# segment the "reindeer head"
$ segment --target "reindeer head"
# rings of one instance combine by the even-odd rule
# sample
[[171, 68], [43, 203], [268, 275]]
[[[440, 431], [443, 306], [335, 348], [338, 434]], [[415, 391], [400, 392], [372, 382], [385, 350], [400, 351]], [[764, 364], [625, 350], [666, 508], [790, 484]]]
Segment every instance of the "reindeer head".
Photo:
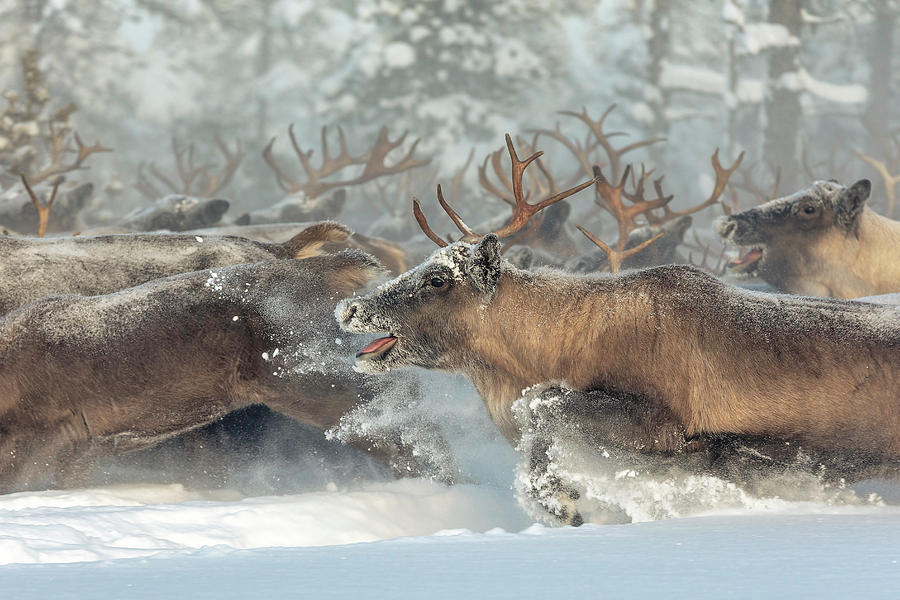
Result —
[[501, 270], [500, 244], [496, 235], [490, 234], [474, 245], [461, 241], [437, 250], [419, 266], [382, 285], [364, 297], [344, 300], [336, 307], [336, 318], [344, 330], [355, 333], [387, 333], [357, 352], [357, 368], [364, 372], [377, 373], [401, 366], [418, 366], [426, 368], [450, 369], [455, 362], [454, 353], [467, 346], [462, 341], [472, 334], [471, 321], [481, 307], [490, 302], [499, 282]]
[[733, 271], [758, 275], [782, 289], [790, 290], [790, 286], [783, 283], [784, 278], [798, 276], [800, 270], [813, 269], [828, 253], [825, 248], [840, 245], [846, 240], [858, 238], [860, 219], [871, 190], [870, 180], [861, 179], [848, 188], [832, 180], [816, 182], [809, 187], [788, 196], [776, 199], [757, 207], [717, 220], [715, 224], [716, 233], [728, 243], [751, 248], [749, 252], [729, 265]]
[[137, 231], [154, 231], [158, 230], [179, 231], [184, 231], [203, 228], [212, 226], [219, 222], [229, 207], [229, 200], [217, 198], [199, 198], [178, 194], [171, 194], [157, 200], [152, 206], [143, 209], [139, 209], [124, 219], [123, 226]]

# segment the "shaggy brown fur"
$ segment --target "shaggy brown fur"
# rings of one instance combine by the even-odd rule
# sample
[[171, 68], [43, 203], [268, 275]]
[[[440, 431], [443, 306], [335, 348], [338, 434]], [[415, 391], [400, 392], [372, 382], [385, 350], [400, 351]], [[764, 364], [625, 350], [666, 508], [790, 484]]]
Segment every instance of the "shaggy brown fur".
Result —
[[137, 234], [43, 239], [0, 236], [0, 315], [40, 298], [52, 294], [100, 295], [131, 287], [158, 278], [213, 267], [275, 259], [311, 257], [321, 253], [324, 245], [331, 245], [346, 240], [351, 233], [345, 226], [332, 222], [324, 222], [307, 226], [281, 244], [263, 243], [236, 237], [216, 235], [204, 236], [177, 234]]
[[613, 277], [587, 278], [547, 271], [528, 274], [500, 261], [497, 238], [489, 236], [476, 247], [458, 243], [437, 252], [423, 264], [363, 298], [344, 301], [335, 312], [344, 329], [353, 332], [385, 332], [385, 343], [371, 344], [359, 354], [358, 366], [373, 373], [408, 364], [464, 373], [475, 383], [494, 421], [511, 441], [520, 435], [510, 408], [525, 387], [556, 380], [575, 390], [602, 390], [644, 405], [633, 414], [646, 414], [647, 448], [678, 451], [687, 438], [703, 434], [731, 434], [788, 438], [824, 451], [848, 451], [877, 460], [900, 461], [900, 312], [898, 308], [832, 300], [761, 294], [730, 287], [696, 269], [684, 266], [657, 267]]
[[335, 255], [296, 260], [275, 260], [178, 275], [100, 297], [52, 296], [37, 301], [0, 319], [0, 492], [78, 484], [96, 456], [142, 448], [208, 423], [240, 407], [258, 403], [320, 429], [333, 426], [366, 393], [361, 378], [348, 370], [334, 341], [340, 334], [331, 317], [335, 303], [383, 270], [374, 259], [356, 250]]
[[[372, 237], [353, 232], [346, 240], [333, 240], [324, 246], [323, 250], [327, 252], [334, 252], [346, 249], [359, 249], [373, 255], [393, 274], [399, 274], [409, 269], [409, 258], [404, 248], [397, 244], [382, 238]], [[265, 225], [228, 226], [198, 230], [190, 232], [200, 235], [234, 235], [261, 242], [282, 243], [298, 233], [297, 232], [311, 225], [310, 223], [290, 222]]]

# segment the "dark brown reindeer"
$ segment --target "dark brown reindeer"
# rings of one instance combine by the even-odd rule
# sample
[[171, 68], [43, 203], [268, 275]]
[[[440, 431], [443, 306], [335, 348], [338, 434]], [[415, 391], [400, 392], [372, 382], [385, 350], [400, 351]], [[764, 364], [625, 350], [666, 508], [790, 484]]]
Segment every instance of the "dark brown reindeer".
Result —
[[64, 295], [45, 297], [0, 318], [0, 492], [82, 484], [95, 460], [104, 456], [141, 449], [211, 422], [238, 408], [259, 404], [317, 428], [336, 426], [341, 416], [373, 393], [371, 382], [352, 372], [335, 340], [343, 336], [333, 319], [334, 304], [383, 271], [372, 257], [354, 250], [338, 254], [298, 260], [271, 260], [183, 274], [107, 295], [87, 297]]
[[758, 276], [779, 290], [796, 294], [850, 298], [869, 296], [900, 291], [900, 223], [877, 214], [866, 205], [871, 191], [871, 183], [863, 178], [847, 188], [834, 181], [819, 181], [793, 194], [718, 220], [716, 224], [717, 233], [728, 243], [749, 248], [748, 253], [729, 264], [733, 271]]
[[331, 221], [307, 226], [281, 244], [256, 242], [239, 237], [215, 235], [153, 234], [131, 234], [40, 239], [0, 236], [0, 315], [47, 295], [56, 294], [99, 295], [113, 292], [159, 278], [214, 267], [276, 259], [307, 258], [321, 253], [324, 246], [345, 242], [352, 232], [342, 225]]
[[[345, 331], [383, 335], [357, 352], [357, 368], [371, 374], [409, 365], [462, 373], [472, 379], [496, 425], [512, 441], [518, 440], [521, 430], [510, 408], [526, 388], [546, 382], [560, 382], [570, 390], [602, 394], [601, 413], [580, 407], [592, 422], [618, 422], [628, 427], [612, 432], [641, 452], [682, 453], [707, 448], [703, 438], [719, 436], [788, 440], [816, 455], [835, 458], [857, 474], [874, 465], [900, 466], [900, 309], [834, 300], [767, 295], [734, 288], [693, 267], [672, 265], [602, 277], [579, 277], [554, 271], [522, 272], [501, 259], [498, 237], [490, 234], [473, 244], [462, 242], [444, 246], [422, 264], [364, 297], [342, 301], [335, 314]], [[565, 521], [578, 524], [581, 518], [563, 505], [556, 514]]]

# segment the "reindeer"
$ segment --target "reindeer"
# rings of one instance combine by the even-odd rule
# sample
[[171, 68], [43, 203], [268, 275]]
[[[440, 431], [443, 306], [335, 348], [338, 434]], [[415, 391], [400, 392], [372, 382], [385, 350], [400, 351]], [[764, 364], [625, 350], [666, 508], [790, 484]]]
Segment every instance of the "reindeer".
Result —
[[[32, 234], [55, 233], [79, 230], [84, 226], [81, 220], [82, 211], [90, 204], [94, 188], [92, 183], [64, 185], [61, 176], [53, 185], [45, 184], [40, 185], [23, 178], [21, 186], [12, 186], [0, 195], [0, 224], [9, 229], [24, 234]], [[51, 206], [53, 219], [49, 219]]]
[[751, 248], [748, 252], [728, 265], [733, 272], [758, 276], [779, 290], [795, 294], [852, 298], [900, 291], [900, 223], [878, 215], [865, 205], [872, 189], [869, 180], [861, 179], [848, 188], [834, 181], [819, 181], [793, 194], [718, 220], [714, 227], [726, 243]]
[[[678, 246], [683, 243], [685, 234], [692, 224], [692, 216], [682, 216], [659, 225], [647, 225], [638, 227], [629, 232], [622, 253], [641, 247], [638, 251], [623, 258], [621, 268], [634, 269], [665, 264], [682, 264], [687, 261], [678, 252]], [[599, 248], [594, 251], [567, 262], [567, 268], [576, 273], [597, 273], [606, 271], [611, 267], [607, 250]]]
[[232, 236], [167, 234], [137, 234], [41, 239], [0, 236], [0, 314], [4, 314], [44, 296], [55, 294], [99, 295], [114, 292], [162, 277], [214, 267], [274, 259], [305, 258], [319, 254], [324, 245], [342, 243], [352, 234], [347, 228], [333, 221], [306, 226], [283, 244], [263, 243]]
[[[823, 456], [842, 456], [851, 465], [900, 464], [900, 313], [895, 307], [822, 299], [770, 295], [734, 288], [691, 266], [669, 265], [610, 276], [582, 277], [549, 270], [535, 272], [519, 271], [501, 258], [498, 235], [488, 234], [475, 243], [459, 242], [450, 245], [429, 233], [425, 219], [418, 222], [441, 248], [422, 264], [363, 297], [341, 301], [335, 314], [345, 332], [383, 334], [357, 352], [357, 369], [373, 374], [408, 365], [463, 373], [471, 379], [481, 395], [493, 421], [510, 441], [517, 441], [521, 431], [510, 408], [524, 389], [546, 382], [563, 382], [570, 390], [602, 393], [604, 415], [619, 413], [630, 425], [625, 436], [635, 450], [670, 454], [697, 451], [696, 440], [708, 436], [731, 435], [790, 440]], [[582, 517], [565, 507], [556, 514], [563, 521], [578, 525]], [[460, 217], [442, 203], [455, 222]], [[517, 196], [524, 215], [526, 203]]]
[[[406, 249], [398, 244], [383, 238], [368, 236], [353, 231], [347, 239], [330, 239], [322, 248], [327, 251], [356, 248], [374, 255], [392, 274], [402, 273], [409, 268], [410, 260]], [[223, 225], [218, 227], [197, 229], [186, 232], [204, 237], [225, 235], [236, 236], [262, 242], [282, 244], [314, 224], [301, 222], [286, 222], [260, 225]]]
[[171, 194], [155, 200], [151, 206], [136, 209], [114, 225], [118, 230], [138, 232], [163, 231], [179, 232], [212, 226], [218, 224], [230, 206], [230, 201], [222, 198], [200, 198], [178, 194]]
[[241, 142], [237, 139], [233, 150], [219, 135], [215, 135], [215, 145], [225, 161], [217, 172], [212, 172], [213, 164], [195, 164], [195, 146], [191, 143], [186, 145], [173, 136], [171, 144], [175, 167], [175, 176], [165, 173], [155, 164], [151, 162], [147, 167], [149, 175], [144, 172], [145, 165], [141, 163], [138, 168], [136, 189], [150, 200], [154, 201], [166, 195], [185, 196], [204, 199], [213, 197], [230, 184], [245, 155]]
[[141, 449], [207, 424], [238, 408], [261, 404], [311, 426], [325, 429], [337, 424], [341, 416], [374, 392], [371, 382], [351, 372], [336, 341], [345, 338], [332, 319], [334, 304], [383, 271], [375, 259], [356, 250], [299, 260], [271, 260], [177, 275], [111, 294], [91, 297], [60, 295], [43, 298], [0, 318], [0, 492], [82, 484], [96, 458]]
[[[306, 181], [290, 176], [276, 161], [273, 154], [274, 136], [261, 154], [265, 162], [274, 172], [278, 184], [288, 195], [284, 200], [269, 207], [242, 215], [236, 222], [240, 225], [247, 225], [328, 219], [335, 218], [343, 209], [346, 199], [346, 192], [343, 188], [363, 184], [381, 177], [399, 173], [427, 165], [431, 159], [416, 159], [414, 155], [419, 140], [414, 141], [405, 156], [392, 166], [386, 163], [387, 155], [403, 144], [409, 132], [404, 133], [396, 140], [389, 140], [387, 126], [381, 128], [371, 149], [358, 156], [351, 155], [348, 149], [345, 135], [342, 128], [337, 127], [339, 150], [335, 156], [330, 153], [326, 126], [321, 129], [322, 164], [317, 168], [312, 165], [313, 150], [302, 150], [295, 136], [292, 123], [289, 127], [289, 136], [292, 147], [306, 176]], [[339, 180], [325, 180], [351, 166], [363, 166], [363, 171], [359, 175]], [[334, 191], [330, 196], [325, 194]]]

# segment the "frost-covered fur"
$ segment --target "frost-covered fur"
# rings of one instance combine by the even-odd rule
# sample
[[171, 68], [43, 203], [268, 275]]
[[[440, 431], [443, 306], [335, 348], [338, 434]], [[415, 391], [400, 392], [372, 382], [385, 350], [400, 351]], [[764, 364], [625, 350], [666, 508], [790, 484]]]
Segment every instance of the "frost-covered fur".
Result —
[[151, 206], [137, 210], [125, 216], [118, 226], [128, 231], [171, 231], [176, 232], [211, 226], [219, 222], [230, 206], [229, 200], [197, 198], [178, 194], [172, 194], [159, 199]]
[[[93, 184], [83, 183], [72, 186], [63, 183], [57, 193], [47, 225], [47, 233], [82, 230], [81, 212], [89, 205], [93, 192]], [[25, 234], [37, 234], [39, 222], [38, 213], [28, 193], [20, 183], [0, 194], [0, 225], [10, 230]], [[52, 192], [53, 185], [45, 182], [33, 187], [33, 190], [42, 202], [46, 202]]]
[[865, 205], [871, 190], [870, 181], [862, 179], [848, 188], [833, 181], [819, 181], [803, 190], [731, 216], [716, 221], [716, 231], [727, 243], [758, 249], [762, 254], [758, 260], [739, 264], [736, 269], [742, 272], [757, 275], [780, 290], [796, 294], [850, 298], [900, 291], [900, 223], [878, 215]]
[[[898, 476], [897, 465], [857, 463], [854, 456], [830, 450], [817, 452], [793, 439], [734, 435], [697, 435], [689, 440], [677, 424], [662, 432], [646, 428], [648, 423], [667, 421], [665, 417], [647, 414], [648, 405], [625, 394], [610, 394], [603, 391], [575, 391], [555, 381], [525, 389], [512, 408], [522, 434], [516, 448], [524, 456], [516, 477], [516, 487], [527, 507], [532, 501], [540, 507], [535, 513], [536, 518], [551, 516], [555, 522], [578, 525], [582, 520], [575, 501], [584, 493], [592, 494], [580, 473], [584, 456], [572, 456], [573, 444], [590, 450], [591, 459], [617, 475], [659, 480], [678, 479], [688, 474], [694, 477], [709, 477], [755, 495], [785, 494], [778, 482], [784, 482], [801, 494], [804, 481], [822, 490], [831, 485], [840, 489], [848, 478]], [[669, 448], [668, 452], [650, 452], [659, 448]]]
[[324, 222], [307, 227], [282, 244], [260, 243], [237, 237], [172, 234], [129, 234], [91, 237], [39, 238], [20, 238], [0, 236], [0, 314], [4, 314], [38, 298], [52, 294], [100, 295], [130, 287], [158, 278], [212, 267], [285, 258], [302, 258], [318, 254], [325, 243], [343, 241], [351, 234], [345, 226], [331, 222]]
[[647, 415], [641, 426], [658, 443], [653, 450], [682, 451], [683, 440], [666, 432], [682, 430], [685, 440], [700, 435], [730, 434], [791, 439], [822, 452], [852, 454], [859, 464], [900, 459], [900, 308], [861, 303], [758, 293], [734, 288], [692, 267], [671, 265], [604, 277], [577, 277], [554, 271], [524, 272], [499, 259], [496, 236], [488, 236], [476, 246], [460, 243], [439, 250], [421, 265], [363, 297], [341, 302], [335, 314], [345, 330], [360, 333], [385, 332], [397, 341], [360, 356], [357, 367], [370, 373], [407, 365], [465, 373], [474, 383], [498, 427], [514, 442], [520, 433], [510, 408], [523, 389], [546, 381], [560, 381], [573, 390], [599, 390], [615, 396], [626, 395], [638, 415]]
[[357, 250], [300, 260], [274, 260], [177, 275], [104, 296], [52, 296], [39, 300], [0, 319], [0, 492], [78, 484], [96, 457], [150, 446], [179, 433], [209, 423], [238, 408], [258, 403], [315, 427], [330, 428], [366, 393], [363, 379], [352, 372], [342, 356], [347, 344], [334, 342], [343, 336], [331, 317], [336, 302], [381, 273], [383, 268], [371, 257]]

